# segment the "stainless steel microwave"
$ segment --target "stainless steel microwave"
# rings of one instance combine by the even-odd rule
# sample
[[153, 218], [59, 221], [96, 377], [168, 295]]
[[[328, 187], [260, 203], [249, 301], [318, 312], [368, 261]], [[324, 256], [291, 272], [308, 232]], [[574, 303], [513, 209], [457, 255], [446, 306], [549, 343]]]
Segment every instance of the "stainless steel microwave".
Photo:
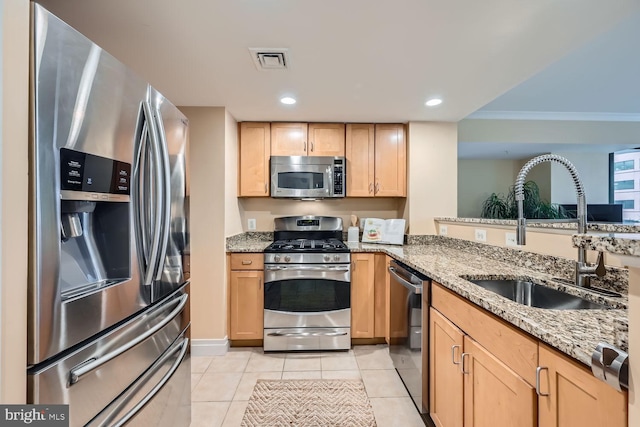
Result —
[[271, 180], [271, 196], [277, 198], [316, 199], [345, 197], [346, 193], [345, 178], [346, 160], [342, 157], [314, 156], [272, 156], [270, 160]]

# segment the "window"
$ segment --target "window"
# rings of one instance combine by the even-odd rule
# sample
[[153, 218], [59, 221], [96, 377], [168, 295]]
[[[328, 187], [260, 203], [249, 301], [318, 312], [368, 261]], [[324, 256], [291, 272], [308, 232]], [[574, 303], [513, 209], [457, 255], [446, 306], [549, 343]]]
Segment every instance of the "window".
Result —
[[614, 169], [616, 172], [620, 171], [633, 170], [634, 168], [634, 160], [626, 160], [624, 161], [615, 162], [614, 165]]
[[618, 204], [622, 204], [624, 210], [632, 210], [636, 207], [635, 206], [634, 200], [617, 200], [613, 203]]
[[614, 184], [614, 190], [633, 190], [634, 188], [634, 180], [623, 180], [621, 181], [615, 181]]

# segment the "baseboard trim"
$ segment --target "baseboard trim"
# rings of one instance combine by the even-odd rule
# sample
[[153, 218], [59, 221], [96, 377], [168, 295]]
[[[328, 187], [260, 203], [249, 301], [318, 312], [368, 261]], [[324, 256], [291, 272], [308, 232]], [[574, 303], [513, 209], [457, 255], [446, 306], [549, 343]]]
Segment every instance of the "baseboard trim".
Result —
[[226, 337], [222, 339], [191, 339], [191, 356], [218, 356], [225, 355], [229, 349], [229, 341]]

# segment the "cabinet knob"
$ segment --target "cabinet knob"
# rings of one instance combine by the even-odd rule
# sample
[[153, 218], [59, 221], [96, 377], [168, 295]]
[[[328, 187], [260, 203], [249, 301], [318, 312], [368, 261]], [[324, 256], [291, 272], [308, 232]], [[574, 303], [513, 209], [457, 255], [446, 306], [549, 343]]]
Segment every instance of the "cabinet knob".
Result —
[[379, 182], [377, 183], [376, 184], [375, 193], [377, 194], [380, 190], [380, 186]]
[[369, 186], [369, 193], [373, 193], [374, 188], [373, 187], [373, 183], [370, 183]]
[[456, 348], [459, 349], [462, 347], [459, 345], [454, 345], [451, 347], [451, 351], [452, 363], [455, 365], [459, 365], [460, 363], [460, 361], [456, 361]]
[[250, 265], [252, 264], [252, 260], [242, 260], [242, 265]]
[[265, 194], [267, 194], [268, 190], [267, 182], [266, 184], [265, 182], [264, 187], [265, 191], [264, 189]]
[[461, 358], [460, 364], [461, 366], [461, 372], [464, 374], [469, 374], [469, 371], [466, 371], [465, 368], [465, 358], [471, 354], [469, 353], [462, 353]]
[[303, 151], [305, 151], [306, 153], [307, 149], [307, 144], [305, 140], [303, 143]]
[[312, 153], [314, 150], [314, 143], [312, 142], [310, 142], [310, 149]]

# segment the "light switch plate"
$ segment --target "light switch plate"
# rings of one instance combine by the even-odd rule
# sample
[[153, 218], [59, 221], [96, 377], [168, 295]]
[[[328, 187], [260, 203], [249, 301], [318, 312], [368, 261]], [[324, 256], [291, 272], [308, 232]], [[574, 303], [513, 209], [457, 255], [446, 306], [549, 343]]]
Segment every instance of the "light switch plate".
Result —
[[439, 234], [443, 236], [446, 236], [448, 230], [446, 225], [440, 225], [439, 228]]
[[482, 242], [486, 242], [486, 230], [482, 229], [475, 229], [475, 239], [478, 241]]
[[508, 232], [506, 232], [505, 235], [505, 245], [508, 246], [517, 246], [516, 235], [516, 233]]
[[256, 230], [256, 219], [251, 218], [249, 219], [248, 220], [248, 230]]

